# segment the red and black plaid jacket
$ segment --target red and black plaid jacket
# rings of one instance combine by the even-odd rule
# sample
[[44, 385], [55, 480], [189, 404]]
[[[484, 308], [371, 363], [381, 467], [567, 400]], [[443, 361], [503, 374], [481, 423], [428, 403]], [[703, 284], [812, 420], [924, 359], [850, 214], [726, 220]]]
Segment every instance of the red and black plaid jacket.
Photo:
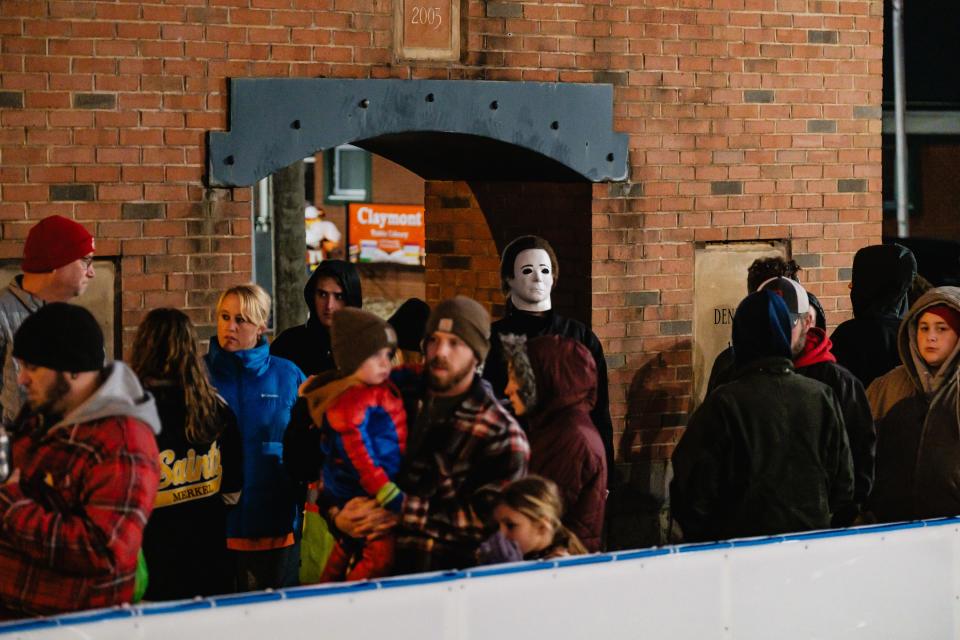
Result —
[[41, 614], [108, 606], [130, 601], [133, 593], [137, 556], [142, 540], [142, 534], [153, 505], [159, 479], [158, 452], [154, 435], [149, 425], [129, 416], [101, 418], [85, 423], [57, 426], [40, 436], [31, 436], [28, 424], [13, 441], [13, 465], [21, 470], [20, 482], [0, 485], [0, 608], [10, 613]]
[[405, 573], [467, 567], [475, 565], [475, 550], [491, 531], [478, 511], [485, 488], [499, 487], [526, 474], [529, 450], [526, 436], [513, 417], [497, 402], [488, 383], [477, 376], [463, 401], [443, 423], [428, 425], [416, 451], [411, 450], [399, 483], [406, 494], [397, 535], [396, 573]]

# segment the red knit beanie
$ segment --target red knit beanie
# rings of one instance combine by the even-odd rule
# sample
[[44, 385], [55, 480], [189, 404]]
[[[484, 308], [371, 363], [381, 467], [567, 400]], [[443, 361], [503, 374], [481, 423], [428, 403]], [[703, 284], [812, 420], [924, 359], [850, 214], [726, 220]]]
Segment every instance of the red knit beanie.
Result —
[[922, 313], [930, 313], [935, 315], [942, 319], [956, 334], [960, 335], [960, 311], [944, 304], [940, 304], [924, 309]]
[[47, 273], [94, 252], [94, 240], [90, 233], [79, 223], [59, 215], [54, 215], [43, 219], [30, 229], [25, 244], [21, 267], [25, 273]]

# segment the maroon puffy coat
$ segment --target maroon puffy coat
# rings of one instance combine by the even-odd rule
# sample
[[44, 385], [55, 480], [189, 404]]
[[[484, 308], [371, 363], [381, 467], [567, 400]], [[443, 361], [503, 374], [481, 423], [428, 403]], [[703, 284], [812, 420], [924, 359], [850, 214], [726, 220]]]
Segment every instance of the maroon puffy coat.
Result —
[[538, 400], [535, 409], [529, 415], [530, 472], [549, 478], [558, 485], [566, 508], [563, 524], [578, 537], [589, 551], [600, 551], [607, 491], [607, 469], [603, 442], [589, 414], [596, 400], [597, 376], [595, 361], [589, 350], [578, 342], [559, 336], [541, 336], [527, 342], [527, 352], [536, 380]]

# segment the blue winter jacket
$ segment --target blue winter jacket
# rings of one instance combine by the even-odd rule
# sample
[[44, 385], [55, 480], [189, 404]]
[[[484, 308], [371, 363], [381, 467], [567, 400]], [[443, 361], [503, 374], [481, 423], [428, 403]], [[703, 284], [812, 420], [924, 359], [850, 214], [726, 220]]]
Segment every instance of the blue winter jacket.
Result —
[[290, 410], [297, 399], [298, 389], [306, 376], [290, 361], [270, 355], [268, 342], [264, 338], [252, 349], [235, 352], [224, 351], [213, 336], [206, 359], [212, 383], [236, 414], [243, 441], [243, 488], [239, 503], [227, 516], [227, 540], [282, 537], [299, 530], [301, 497], [297, 482], [287, 474], [282, 465], [283, 435], [290, 418]]

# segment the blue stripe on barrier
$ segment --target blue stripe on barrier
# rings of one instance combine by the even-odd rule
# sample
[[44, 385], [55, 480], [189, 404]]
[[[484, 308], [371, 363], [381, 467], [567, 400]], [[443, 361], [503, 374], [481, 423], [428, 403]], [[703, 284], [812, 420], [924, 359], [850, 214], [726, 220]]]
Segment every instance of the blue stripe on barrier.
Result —
[[614, 554], [597, 554], [570, 556], [555, 559], [553, 562], [557, 567], [574, 566], [579, 566], [593, 564], [598, 564], [612, 562], [616, 560]]
[[140, 613], [137, 607], [124, 605], [105, 609], [100, 609], [73, 613], [64, 615], [59, 617], [61, 625], [74, 624], [84, 624], [104, 621], [114, 619], [133, 617]]
[[777, 535], [763, 538], [747, 538], [734, 540], [730, 542], [730, 548], [737, 548], [763, 546], [775, 544], [780, 544], [786, 541], [786, 537]]
[[9, 633], [47, 629], [61, 626], [60, 621], [56, 618], [43, 618], [39, 619], [32, 619], [0, 623], [0, 633], [4, 634]]
[[712, 550], [721, 549], [728, 549], [733, 547], [732, 542], [728, 541], [719, 541], [715, 542], [694, 543], [679, 545], [676, 548], [678, 553], [687, 553]]
[[960, 525], [960, 516], [930, 520], [885, 524], [867, 525], [854, 528], [818, 531], [757, 538], [690, 544], [562, 558], [551, 561], [534, 561], [459, 571], [452, 571], [387, 578], [382, 580], [325, 586], [309, 586], [280, 590], [221, 596], [205, 599], [119, 607], [34, 619], [0, 622], [0, 635], [68, 626], [82, 625], [142, 615], [147, 616], [175, 614], [207, 608], [237, 606], [292, 599], [338, 595], [394, 588], [443, 583], [466, 579], [523, 573], [563, 567], [626, 561], [676, 554], [723, 550], [813, 540], [876, 534], [929, 527]]
[[295, 587], [284, 590], [285, 595], [287, 599], [295, 599], [336, 594], [353, 593], [376, 590], [380, 588], [379, 581], [360, 581], [362, 582], [342, 583], [332, 583], [328, 585], [312, 585], [299, 587]]
[[145, 604], [138, 607], [140, 615], [147, 616], [159, 615], [169, 613], [178, 613], [201, 609], [210, 609], [215, 607], [214, 602], [210, 599], [205, 599], [200, 598], [191, 600], [182, 600], [173, 602]]
[[219, 596], [210, 598], [211, 602], [217, 607], [240, 606], [250, 604], [283, 600], [285, 597], [281, 590], [273, 591], [268, 591], [254, 592], [232, 595]]
[[622, 561], [639, 559], [672, 554], [677, 552], [677, 547], [657, 547], [646, 549], [627, 551], [613, 552], [606, 555], [611, 555], [613, 561]]
[[466, 578], [477, 578], [488, 577], [518, 573], [532, 572], [555, 568], [555, 563], [551, 561], [541, 561], [525, 562], [522, 561], [513, 563], [487, 566], [471, 569], [466, 572]]
[[383, 579], [377, 583], [380, 588], [392, 588], [433, 584], [453, 581], [467, 577], [466, 571], [446, 571], [446, 572], [422, 574], [416, 574], [405, 576], [401, 576]]

